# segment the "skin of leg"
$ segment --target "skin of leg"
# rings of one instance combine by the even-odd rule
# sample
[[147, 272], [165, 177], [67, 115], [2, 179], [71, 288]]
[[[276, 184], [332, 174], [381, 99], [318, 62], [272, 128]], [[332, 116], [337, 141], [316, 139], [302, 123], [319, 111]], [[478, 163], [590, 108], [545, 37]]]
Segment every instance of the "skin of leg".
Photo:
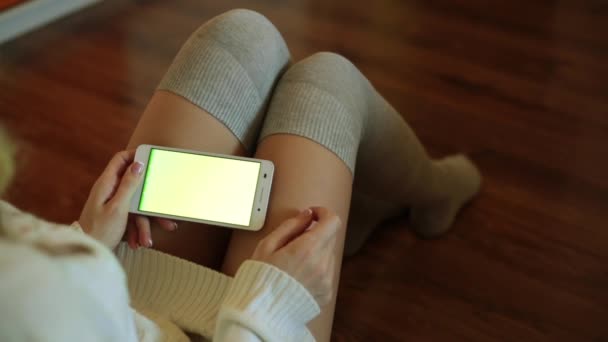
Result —
[[308, 324], [317, 341], [330, 341], [342, 256], [352, 189], [352, 174], [344, 162], [336, 155], [321, 145], [307, 138], [288, 134], [276, 134], [265, 137], [259, 144], [254, 157], [270, 160], [275, 164], [275, 171], [266, 220], [262, 230], [255, 232], [234, 230], [227, 252], [222, 271], [229, 275], [234, 275], [242, 262], [251, 257], [256, 246], [261, 239], [271, 232], [284, 220], [311, 206], [324, 206], [334, 211], [344, 223], [339, 233], [334, 252], [337, 258], [333, 299], [331, 303], [321, 308], [321, 314]]
[[[246, 150], [232, 132], [219, 121], [207, 112], [182, 97], [167, 91], [156, 91], [146, 108], [128, 144], [128, 149], [133, 149], [142, 144], [151, 144], [242, 156], [246, 156]], [[230, 236], [231, 230], [220, 227], [190, 222], [178, 222], [179, 228], [173, 232], [168, 232], [155, 226], [155, 222], [151, 221], [152, 227], [153, 248], [158, 250], [217, 270], [221, 265]]]

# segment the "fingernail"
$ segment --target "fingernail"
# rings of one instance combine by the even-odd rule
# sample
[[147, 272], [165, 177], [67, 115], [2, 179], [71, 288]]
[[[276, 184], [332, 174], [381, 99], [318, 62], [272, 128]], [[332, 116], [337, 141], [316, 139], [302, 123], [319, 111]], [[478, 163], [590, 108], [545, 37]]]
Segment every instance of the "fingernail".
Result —
[[302, 210], [302, 214], [305, 216], [308, 216], [312, 214], [312, 210], [309, 208], [305, 209], [303, 212]]
[[137, 175], [141, 175], [143, 171], [143, 163], [139, 162], [135, 162], [132, 166], [131, 169], [133, 173], [133, 174]]
[[148, 242], [147, 247], [150, 248], [153, 246], [153, 242], [152, 239], [149, 239]]
[[178, 228], [178, 224], [175, 222], [173, 222], [173, 230], [176, 230]]

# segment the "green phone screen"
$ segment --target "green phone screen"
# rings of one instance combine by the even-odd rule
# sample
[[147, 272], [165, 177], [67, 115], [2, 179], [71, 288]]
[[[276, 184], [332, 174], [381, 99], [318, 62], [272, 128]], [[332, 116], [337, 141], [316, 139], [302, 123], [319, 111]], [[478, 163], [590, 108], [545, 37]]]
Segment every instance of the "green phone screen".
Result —
[[163, 214], [248, 226], [250, 222], [258, 178], [261, 165], [257, 162], [239, 160], [181, 152], [171, 151], [151, 148], [139, 206], [140, 211]]

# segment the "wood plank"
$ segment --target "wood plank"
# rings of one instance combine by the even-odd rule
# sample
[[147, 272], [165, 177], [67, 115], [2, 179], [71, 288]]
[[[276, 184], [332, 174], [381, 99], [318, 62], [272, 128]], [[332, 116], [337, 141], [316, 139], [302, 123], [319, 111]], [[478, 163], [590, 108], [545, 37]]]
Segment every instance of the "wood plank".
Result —
[[608, 270], [608, 178], [608, 73], [607, 58], [608, 8], [603, 0], [484, 1], [480, 0], [397, 1], [383, 0], [373, 2], [236, 0], [202, 2], [194, 0], [133, 2], [110, 0], [0, 47], [0, 121], [17, 137], [21, 149], [18, 174], [7, 196], [12, 203], [49, 219], [68, 222], [77, 217], [91, 185], [112, 154], [124, 147], [151, 93], [183, 41], [202, 22], [230, 8], [245, 7], [260, 11], [273, 21], [285, 37], [295, 60], [320, 50], [336, 51], [353, 60], [414, 128], [434, 156], [465, 150], [479, 164], [485, 179], [482, 194], [460, 216], [451, 233], [437, 241], [419, 241], [407, 229], [406, 217], [381, 224], [361, 253], [344, 263], [333, 334], [335, 341], [382, 340], [439, 340], [608, 341]]

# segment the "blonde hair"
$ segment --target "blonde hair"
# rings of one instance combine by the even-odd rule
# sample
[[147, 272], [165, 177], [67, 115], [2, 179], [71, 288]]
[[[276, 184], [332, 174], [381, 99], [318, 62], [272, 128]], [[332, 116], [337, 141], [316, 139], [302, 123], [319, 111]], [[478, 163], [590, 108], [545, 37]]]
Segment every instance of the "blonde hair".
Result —
[[6, 130], [0, 125], [0, 195], [4, 192], [9, 185], [14, 173], [15, 165], [14, 163], [15, 147], [10, 138]]

